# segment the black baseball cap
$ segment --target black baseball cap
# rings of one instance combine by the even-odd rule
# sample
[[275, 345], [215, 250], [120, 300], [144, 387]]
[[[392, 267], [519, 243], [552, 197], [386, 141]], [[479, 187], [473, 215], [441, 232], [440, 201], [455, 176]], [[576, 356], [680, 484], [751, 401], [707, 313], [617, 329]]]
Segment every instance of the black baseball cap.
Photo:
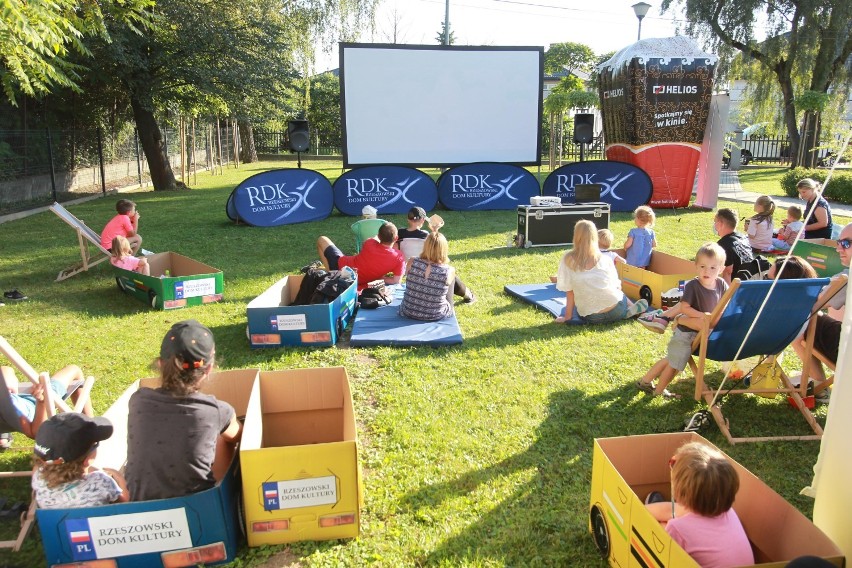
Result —
[[66, 412], [52, 417], [41, 424], [35, 438], [34, 452], [36, 456], [48, 463], [69, 463], [89, 454], [92, 449], [96, 447], [100, 441], [110, 438], [113, 433], [113, 426], [107, 418], [101, 417], [90, 417], [80, 413], [72, 412]]
[[408, 212], [407, 217], [410, 220], [421, 220], [426, 218], [426, 212], [422, 207], [416, 206], [411, 208]]
[[212, 362], [215, 351], [215, 344], [212, 332], [205, 326], [195, 320], [185, 320], [174, 324], [164, 338], [161, 346], [160, 359], [164, 361], [174, 355], [183, 369], [197, 369], [206, 367]]

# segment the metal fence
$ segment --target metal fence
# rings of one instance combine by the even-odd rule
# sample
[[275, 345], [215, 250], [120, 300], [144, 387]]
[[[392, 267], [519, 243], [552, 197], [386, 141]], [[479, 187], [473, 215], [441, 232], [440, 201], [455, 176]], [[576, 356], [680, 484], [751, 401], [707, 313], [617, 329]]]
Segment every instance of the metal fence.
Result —
[[[150, 182], [149, 168], [136, 132], [129, 128], [124, 132], [106, 133], [102, 129], [22, 130], [0, 130], [0, 214], [15, 211], [125, 187], [143, 186]], [[240, 148], [238, 132], [233, 123], [206, 122], [179, 121], [179, 127], [162, 129], [166, 153], [175, 176], [189, 184], [191, 175], [199, 170], [215, 169], [235, 162]]]

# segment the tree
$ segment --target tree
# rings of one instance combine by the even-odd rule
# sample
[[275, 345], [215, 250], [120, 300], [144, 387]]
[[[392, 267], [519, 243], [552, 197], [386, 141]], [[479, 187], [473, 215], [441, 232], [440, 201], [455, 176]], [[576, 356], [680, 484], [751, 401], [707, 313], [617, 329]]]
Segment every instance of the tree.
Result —
[[310, 123], [315, 139], [319, 140], [318, 145], [338, 147], [342, 144], [340, 97], [340, 83], [339, 78], [330, 73], [325, 73], [313, 78], [311, 86], [311, 98], [307, 117]]
[[595, 59], [595, 54], [591, 48], [583, 44], [571, 42], [565, 42], [550, 45], [545, 53], [544, 65], [546, 73], [552, 73], [564, 70], [571, 74], [577, 71], [585, 73], [591, 72]]
[[445, 43], [446, 32], [447, 28], [447, 22], [443, 21], [441, 25], [441, 29], [436, 37], [438, 44], [443, 45], [454, 45], [456, 40], [455, 39], [454, 31], [450, 30], [449, 37], [449, 41]]
[[[684, 11], [687, 20], [686, 33], [703, 38], [710, 49], [718, 49], [723, 57], [730, 59], [732, 54], [739, 52], [746, 62], [754, 61], [763, 72], [748, 78], [759, 83], [758, 89], [767, 90], [767, 81], [771, 78], [779, 89], [784, 126], [790, 138], [794, 168], [802, 162], [809, 163], [815, 158], [813, 150], [818, 139], [821, 105], [811, 104], [822, 95], [829, 94], [838, 83], [845, 85], [849, 72], [844, 66], [852, 51], [852, 39], [849, 24], [852, 19], [852, 3], [847, 0], [782, 0], [777, 3], [766, 3], [760, 0], [663, 0], [662, 9]], [[796, 99], [803, 96], [808, 101], [801, 134], [798, 127], [799, 111], [803, 110]], [[755, 38], [757, 29], [767, 30], [767, 39], [759, 43]], [[817, 96], [807, 95], [808, 90]]]
[[69, 88], [79, 92], [80, 74], [85, 68], [71, 60], [74, 54], [86, 56], [91, 55], [83, 40], [93, 35], [109, 42], [105, 19], [136, 33], [149, 22], [146, 10], [153, 3], [149, 0], [108, 0], [104, 2], [67, 0], [39, 1], [3, 0], [0, 24], [0, 83], [6, 98], [11, 104], [16, 105], [19, 92], [31, 97], [44, 95], [58, 88]]

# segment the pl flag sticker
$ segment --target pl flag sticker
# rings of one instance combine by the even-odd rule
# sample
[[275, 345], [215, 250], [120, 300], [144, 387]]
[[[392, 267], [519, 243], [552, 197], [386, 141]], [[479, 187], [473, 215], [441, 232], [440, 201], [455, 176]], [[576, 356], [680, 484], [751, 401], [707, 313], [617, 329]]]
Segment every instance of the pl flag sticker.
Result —
[[83, 561], [165, 551], [192, 547], [192, 541], [184, 508], [111, 516], [70, 519], [65, 521], [65, 530], [71, 547], [72, 557], [75, 561]]
[[272, 482], [266, 482], [262, 484], [264, 510], [269, 511], [324, 505], [332, 505], [338, 502], [336, 476], [331, 476]]

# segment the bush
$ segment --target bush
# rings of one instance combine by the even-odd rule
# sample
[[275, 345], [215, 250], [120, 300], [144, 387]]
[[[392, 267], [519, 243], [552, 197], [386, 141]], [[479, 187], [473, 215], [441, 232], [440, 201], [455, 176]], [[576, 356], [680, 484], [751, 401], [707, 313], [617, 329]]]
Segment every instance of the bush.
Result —
[[[830, 201], [846, 204], [852, 204], [852, 173], [835, 171], [824, 193], [824, 197]], [[824, 183], [828, 174], [829, 170], [819, 169], [809, 169], [801, 167], [797, 167], [784, 174], [781, 180], [781, 184], [785, 194], [791, 197], [798, 197], [798, 193], [796, 187], [797, 182], [804, 178], [810, 178], [820, 183]]]

